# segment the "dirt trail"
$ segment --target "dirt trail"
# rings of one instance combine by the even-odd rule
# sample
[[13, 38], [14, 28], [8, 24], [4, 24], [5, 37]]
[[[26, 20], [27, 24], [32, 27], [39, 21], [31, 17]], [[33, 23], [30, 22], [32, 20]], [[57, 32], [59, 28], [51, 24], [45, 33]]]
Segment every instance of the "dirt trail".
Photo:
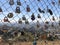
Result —
[[[33, 43], [31, 42], [14, 42], [13, 45], [33, 45]], [[47, 45], [59, 45], [60, 43], [60, 41], [47, 41]], [[46, 45], [44, 41], [37, 41], [37, 45]], [[7, 43], [0, 43], [0, 45], [10, 45]]]

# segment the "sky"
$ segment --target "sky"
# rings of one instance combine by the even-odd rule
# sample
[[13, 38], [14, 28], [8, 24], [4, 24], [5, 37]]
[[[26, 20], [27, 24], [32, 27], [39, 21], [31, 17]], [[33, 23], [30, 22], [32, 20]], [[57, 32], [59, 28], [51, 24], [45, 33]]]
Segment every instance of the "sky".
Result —
[[[35, 22], [37, 20], [41, 22], [48, 20], [48, 21], [52, 21], [52, 17], [53, 15], [55, 18], [57, 22], [59, 20], [58, 16], [59, 18], [60, 12], [60, 6], [58, 2], [58, 0], [39, 0], [41, 1], [33, 0], [20, 0], [20, 1], [22, 5], [20, 7], [19, 5], [21, 12], [20, 14], [16, 14], [15, 11], [16, 7], [18, 6], [16, 1], [18, 0], [14, 0], [14, 5], [10, 6], [9, 4], [9, 0], [0, 0], [0, 7], [1, 7], [3, 11], [4, 12], [0, 13], [0, 23], [2, 19], [2, 23], [5, 16], [7, 16], [8, 13], [13, 12], [14, 15], [13, 18], [11, 18], [8, 20], [12, 22], [16, 22], [20, 19], [18, 18], [21, 18], [24, 14], [26, 18], [31, 22], [30, 16], [31, 16], [33, 12], [36, 18]], [[52, 10], [53, 14], [52, 16], [47, 12], [47, 5], [48, 7], [48, 8]], [[29, 5], [31, 10], [30, 12], [26, 12], [26, 8], [28, 4]], [[39, 8], [40, 8], [46, 12], [44, 14], [39, 12], [38, 9]], [[42, 19], [37, 19], [37, 15], [40, 14], [41, 18]], [[50, 2], [54, 1], [55, 2], [55, 6], [51, 4], [53, 3]], [[26, 1], [26, 2], [25, 3], [25, 1]]]

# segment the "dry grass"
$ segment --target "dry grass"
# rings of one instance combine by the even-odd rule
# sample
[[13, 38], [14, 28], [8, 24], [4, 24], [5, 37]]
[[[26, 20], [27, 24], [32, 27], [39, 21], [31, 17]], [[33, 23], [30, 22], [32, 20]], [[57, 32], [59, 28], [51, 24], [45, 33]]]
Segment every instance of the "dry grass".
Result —
[[[16, 42], [12, 45], [33, 45], [33, 42]], [[60, 45], [60, 41], [47, 41], [47, 45]], [[37, 45], [46, 45], [44, 41], [37, 41]], [[8, 45], [8, 43], [0, 43], [0, 45]]]

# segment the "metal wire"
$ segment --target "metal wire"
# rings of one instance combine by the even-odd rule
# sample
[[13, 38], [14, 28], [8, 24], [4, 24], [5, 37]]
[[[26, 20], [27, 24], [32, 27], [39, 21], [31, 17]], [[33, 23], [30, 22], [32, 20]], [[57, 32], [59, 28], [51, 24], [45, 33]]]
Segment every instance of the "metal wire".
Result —
[[[59, 23], [60, 20], [59, 20], [59, 17], [60, 17], [60, 4], [58, 3], [59, 0], [53, 0], [54, 3], [54, 5], [52, 4], [52, 0], [40, 0], [39, 2], [38, 0], [26, 0], [26, 1], [25, 0], [20, 0], [21, 3], [21, 6], [17, 5], [17, 0], [13, 0], [14, 1], [14, 4], [13, 5], [11, 5], [9, 3], [10, 0], [0, 0], [0, 3], [1, 4], [0, 7], [2, 9], [2, 12], [0, 13], [0, 21], [3, 25], [9, 25], [10, 24], [13, 27], [16, 26], [16, 28], [20, 26], [20, 24], [18, 23], [19, 19], [21, 18], [22, 21], [23, 23], [22, 24], [24, 24], [24, 25], [22, 26], [24, 28], [25, 25], [25, 21], [22, 19], [23, 16], [25, 16], [26, 18], [29, 21], [29, 24], [27, 25], [32, 26], [30, 27], [31, 28], [31, 27], [36, 27], [37, 21], [39, 21], [40, 24], [40, 28], [37, 29], [35, 28], [35, 30], [37, 30], [40, 29], [41, 27], [43, 27], [44, 30], [48, 30], [48, 28], [51, 26], [52, 23], [53, 23], [54, 27], [53, 27], [55, 30], [58, 30], [59, 29], [59, 24], [57, 25], [57, 23]], [[8, 18], [8, 19], [10, 22], [4, 22], [4, 17], [7, 17], [7, 16], [9, 13], [13, 13], [14, 14], [12, 18]], [[19, 6], [21, 12], [20, 13], [15, 13], [16, 9], [17, 6]], [[31, 19], [31, 16], [34, 12], [35, 20], [33, 20]], [[28, 12], [26, 9], [28, 4], [30, 9], [30, 12]], [[41, 10], [43, 10], [45, 13], [41, 13], [41, 12], [39, 12], [38, 8], [41, 8]], [[51, 11], [52, 11], [53, 15], [50, 14], [50, 12], [48, 12], [48, 9], [51, 9]], [[49, 26], [47, 29], [45, 29], [45, 25], [48, 25]], [[55, 19], [55, 21], [53, 21], [52, 17], [54, 16]], [[40, 18], [37, 17], [38, 14], [42, 17]], [[47, 21], [49, 22], [49, 24], [44, 23]], [[52, 43], [52, 45], [55, 45], [55, 42]], [[45, 43], [45, 45], [48, 45], [48, 41], [47, 44]], [[43, 44], [42, 41], [41, 44]], [[33, 24], [31, 25], [31, 23]], [[3, 2], [3, 1], [5, 1]], [[4, 16], [2, 17], [2, 16]], [[44, 25], [42, 26], [42, 25]], [[50, 23], [51, 23], [51, 24]], [[59, 43], [60, 43], [60, 42]]]

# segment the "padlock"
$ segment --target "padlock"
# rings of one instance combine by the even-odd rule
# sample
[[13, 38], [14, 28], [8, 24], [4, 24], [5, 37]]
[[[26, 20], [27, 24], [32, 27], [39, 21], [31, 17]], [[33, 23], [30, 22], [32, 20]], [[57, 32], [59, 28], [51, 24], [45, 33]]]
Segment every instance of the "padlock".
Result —
[[30, 12], [30, 8], [28, 4], [26, 10], [28, 12]]
[[49, 24], [49, 22], [47, 21], [44, 23]]
[[37, 28], [39, 28], [41, 26], [37, 24]]
[[51, 14], [49, 15], [53, 15], [53, 13], [51, 9], [47, 9], [47, 11]]
[[40, 18], [41, 18], [40, 14], [39, 13], [37, 17]]
[[52, 5], [56, 6], [55, 5], [55, 2], [53, 1], [52, 0]]
[[60, 25], [60, 20], [59, 22], [59, 27]]
[[54, 27], [54, 24], [52, 22], [51, 26]]
[[4, 17], [4, 22], [9, 22], [8, 18], [6, 17]]
[[39, 7], [38, 10], [40, 13], [45, 13], [45, 11], [40, 9]]
[[48, 26], [46, 25], [44, 25], [45, 29], [48, 29]]
[[31, 16], [31, 20], [34, 21], [35, 19], [34, 12]]
[[41, 0], [36, 0], [39, 1]]
[[21, 17], [18, 21], [19, 24], [23, 24], [22, 23]]
[[42, 9], [38, 8], [38, 11], [41, 12], [41, 10]]
[[26, 20], [25, 14], [24, 16], [23, 14], [22, 20]]
[[38, 20], [37, 22], [37, 25], [36, 25], [38, 29], [40, 27], [39, 22]]
[[18, 5], [16, 8], [16, 11], [14, 12], [19, 13], [22, 11], [20, 11], [20, 7]]
[[21, 3], [20, 0], [17, 0], [17, 5], [20, 5], [21, 7]]
[[14, 3], [14, 0], [10, 0], [9, 3], [11, 5], [15, 4]]
[[60, 5], [60, 0], [58, 0], [58, 4]]
[[0, 8], [0, 12], [3, 12], [1, 6]]
[[13, 17], [13, 13], [9, 13], [7, 16], [8, 18], [12, 18]]
[[45, 13], [44, 9], [43, 11], [42, 9], [41, 13]]
[[25, 20], [25, 24], [29, 24], [28, 20]]
[[55, 21], [54, 15], [52, 18], [53, 21]]

